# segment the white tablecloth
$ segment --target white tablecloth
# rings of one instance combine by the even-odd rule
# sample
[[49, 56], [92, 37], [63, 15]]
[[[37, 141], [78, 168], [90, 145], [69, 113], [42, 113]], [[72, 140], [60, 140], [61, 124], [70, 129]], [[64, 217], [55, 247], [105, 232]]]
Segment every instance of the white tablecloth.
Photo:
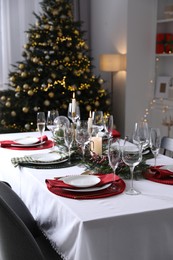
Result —
[[[23, 200], [48, 237], [54, 244], [58, 251], [62, 253], [65, 259], [72, 260], [126, 260], [173, 260], [173, 248], [172, 244], [173, 238], [173, 186], [161, 184], [145, 180], [139, 180], [134, 182], [134, 186], [141, 191], [141, 195], [135, 196], [126, 195], [125, 193], [108, 198], [91, 200], [75, 200], [61, 197], [55, 195], [48, 190], [45, 183], [45, 178], [52, 178], [56, 176], [63, 176], [71, 174], [80, 174], [84, 169], [76, 167], [46, 170], [33, 169], [24, 167], [19, 167], [15, 168], [11, 163], [11, 158], [28, 154], [46, 152], [46, 150], [32, 151], [20, 151], [0, 148], [0, 156], [1, 160], [0, 169], [0, 179], [9, 182], [13, 188]], [[160, 155], [158, 156], [158, 164], [173, 164], [173, 159]], [[28, 135], [28, 133], [23, 134], [12, 134], [0, 135], [0, 140], [15, 138], [21, 136]], [[153, 164], [153, 159], [148, 162]], [[129, 182], [125, 181], [128, 188]]]

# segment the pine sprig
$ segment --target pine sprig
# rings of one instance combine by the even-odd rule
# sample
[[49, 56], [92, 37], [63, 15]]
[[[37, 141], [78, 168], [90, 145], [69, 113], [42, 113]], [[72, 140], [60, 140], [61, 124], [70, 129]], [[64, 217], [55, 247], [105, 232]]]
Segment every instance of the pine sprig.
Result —
[[[90, 170], [95, 172], [104, 174], [112, 172], [112, 169], [109, 164], [108, 156], [106, 155], [98, 156], [100, 155], [93, 154], [93, 155], [87, 158], [85, 158], [85, 162], [84, 163], [86, 167], [87, 170]], [[126, 179], [130, 179], [130, 171], [128, 166], [121, 160], [120, 161], [118, 167], [116, 171], [116, 174], [120, 176], [121, 178]], [[144, 157], [142, 161], [137, 167], [136, 165], [134, 173], [135, 178], [142, 178], [143, 176], [143, 174], [142, 173], [146, 171], [149, 167], [149, 166], [150, 165], [146, 164], [146, 161]]]

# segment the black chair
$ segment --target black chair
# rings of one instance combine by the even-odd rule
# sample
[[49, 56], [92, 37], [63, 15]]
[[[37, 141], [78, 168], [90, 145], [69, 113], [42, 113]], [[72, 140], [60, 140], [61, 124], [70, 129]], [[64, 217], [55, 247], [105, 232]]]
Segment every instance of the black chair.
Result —
[[[39, 228], [36, 222], [28, 209], [24, 203], [16, 193], [4, 182], [0, 181], [0, 247], [2, 247], [2, 251], [3, 255], [2, 260], [18, 260], [29, 259], [33, 260], [35, 259], [58, 260], [62, 260], [61, 256], [54, 250], [49, 241], [44, 235]], [[36, 255], [36, 258], [33, 256]], [[28, 250], [30, 251], [28, 254]]]
[[164, 155], [168, 155], [168, 156], [172, 157], [173, 153], [173, 138], [172, 138], [165, 136], [164, 137], [163, 136], [161, 140], [161, 144], [160, 148], [164, 151], [163, 152]]

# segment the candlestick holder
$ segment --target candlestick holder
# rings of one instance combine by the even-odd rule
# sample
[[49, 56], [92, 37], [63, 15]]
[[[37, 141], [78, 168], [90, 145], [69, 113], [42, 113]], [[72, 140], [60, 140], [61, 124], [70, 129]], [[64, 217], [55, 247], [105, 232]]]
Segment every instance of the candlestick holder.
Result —
[[168, 137], [170, 137], [171, 128], [173, 125], [173, 117], [169, 116], [171, 117], [165, 117], [162, 121], [162, 125], [166, 126], [168, 130]]

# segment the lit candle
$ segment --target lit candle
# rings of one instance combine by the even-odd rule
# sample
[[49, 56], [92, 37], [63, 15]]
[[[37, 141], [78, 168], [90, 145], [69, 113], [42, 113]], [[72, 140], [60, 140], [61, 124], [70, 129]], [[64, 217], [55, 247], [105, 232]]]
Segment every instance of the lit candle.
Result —
[[75, 94], [73, 91], [72, 105], [72, 116], [75, 116], [76, 110], [76, 103]]
[[91, 132], [92, 125], [92, 121], [91, 112], [90, 110], [88, 121], [88, 131]]
[[98, 155], [102, 155], [102, 137], [95, 136], [97, 137], [91, 137], [91, 151]]

